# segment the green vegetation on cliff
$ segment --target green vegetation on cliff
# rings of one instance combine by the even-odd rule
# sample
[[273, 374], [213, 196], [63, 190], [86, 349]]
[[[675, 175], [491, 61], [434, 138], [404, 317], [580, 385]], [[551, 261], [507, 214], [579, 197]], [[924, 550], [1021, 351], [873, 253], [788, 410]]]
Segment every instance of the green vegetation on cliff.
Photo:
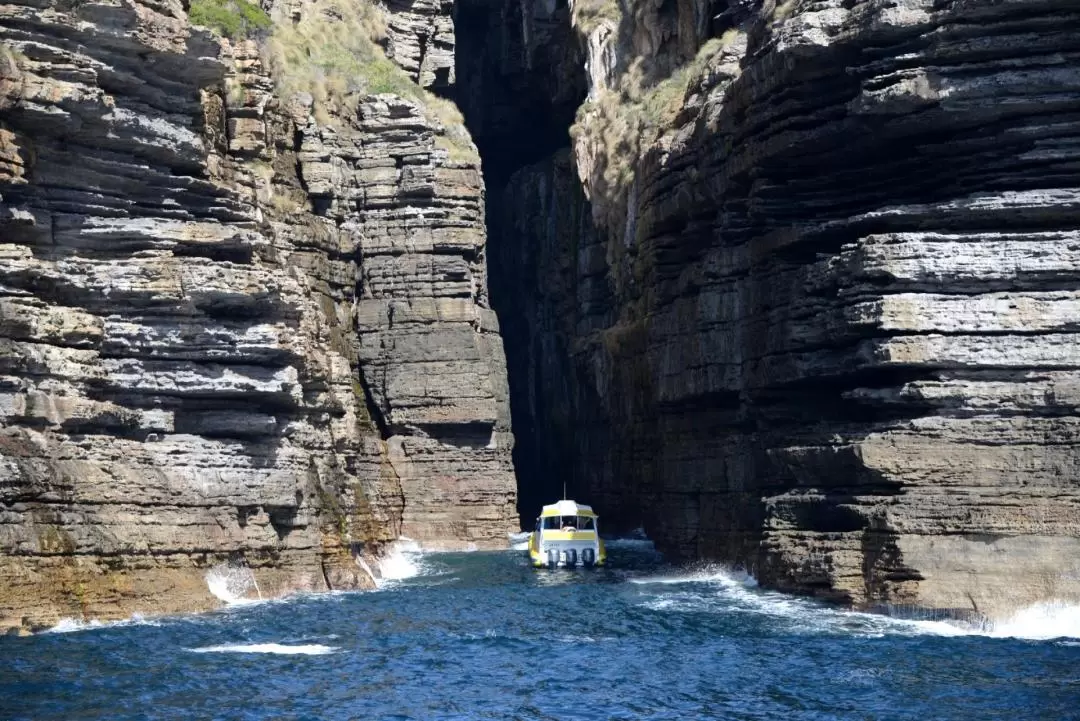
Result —
[[269, 30], [272, 24], [270, 17], [260, 7], [245, 0], [192, 0], [189, 12], [189, 19], [192, 24], [208, 27], [222, 35], [231, 39], [243, 39]]
[[383, 8], [368, 0], [307, 0], [298, 8], [298, 17], [271, 17], [257, 5], [245, 0], [192, 0], [188, 17], [193, 24], [205, 26], [234, 41], [260, 37], [263, 59], [277, 85], [280, 97], [289, 98], [301, 94], [311, 95], [314, 115], [320, 124], [331, 125], [354, 114], [363, 97], [382, 94], [391, 94], [416, 101], [423, 107], [428, 118], [444, 127], [445, 133], [437, 137], [436, 143], [445, 149], [452, 160], [477, 161], [475, 148], [464, 126], [463, 117], [455, 104], [423, 89], [402, 69], [386, 56], [381, 45], [386, 36], [386, 22]]
[[335, 117], [346, 117], [355, 112], [362, 97], [387, 93], [418, 101], [430, 119], [438, 121], [447, 131], [441, 142], [453, 159], [475, 159], [475, 150], [465, 129], [463, 117], [454, 103], [436, 96], [418, 85], [408, 74], [385, 55], [380, 43], [385, 38], [386, 24], [382, 9], [367, 0], [313, 0], [304, 7], [299, 20], [278, 22], [266, 43], [264, 56], [283, 98], [306, 92], [313, 98], [315, 117], [323, 124], [332, 124]]

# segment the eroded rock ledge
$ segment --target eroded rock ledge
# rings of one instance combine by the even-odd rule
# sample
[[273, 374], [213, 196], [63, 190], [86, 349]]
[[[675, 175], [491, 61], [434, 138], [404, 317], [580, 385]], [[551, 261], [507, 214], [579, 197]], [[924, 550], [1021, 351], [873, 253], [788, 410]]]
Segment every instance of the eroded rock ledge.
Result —
[[385, 94], [363, 100], [355, 116], [317, 122], [305, 97], [278, 98], [253, 43], [232, 44], [189, 24], [181, 3], [115, 2], [0, 4], [0, 575], [0, 626], [48, 624], [63, 616], [105, 617], [213, 607], [204, 577], [207, 568], [226, 561], [250, 566], [263, 594], [369, 585], [370, 579], [354, 560], [402, 534], [445, 545], [499, 545], [515, 522], [505, 371], [497, 325], [486, 303], [482, 185], [476, 159], [449, 159], [443, 128], [412, 101]]

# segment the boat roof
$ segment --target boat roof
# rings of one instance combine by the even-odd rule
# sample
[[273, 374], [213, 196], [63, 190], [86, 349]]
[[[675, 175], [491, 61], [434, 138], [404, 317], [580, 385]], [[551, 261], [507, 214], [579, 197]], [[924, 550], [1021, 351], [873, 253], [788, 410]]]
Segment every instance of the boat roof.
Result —
[[572, 500], [561, 500], [554, 504], [543, 506], [540, 516], [544, 517], [567, 516], [573, 516], [598, 517], [591, 507], [587, 505], [579, 504]]

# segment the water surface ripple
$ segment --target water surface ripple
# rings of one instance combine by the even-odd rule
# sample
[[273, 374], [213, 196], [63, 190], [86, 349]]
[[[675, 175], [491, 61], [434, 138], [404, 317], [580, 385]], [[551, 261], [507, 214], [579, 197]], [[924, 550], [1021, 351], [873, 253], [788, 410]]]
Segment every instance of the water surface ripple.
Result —
[[396, 580], [378, 591], [311, 596], [240, 606], [205, 615], [139, 621], [0, 641], [0, 718], [16, 720], [163, 719], [423, 719], [919, 719], [1080, 719], [1080, 642], [1067, 638], [1034, 640], [976, 632], [946, 623], [905, 621], [843, 611], [757, 589], [750, 580], [714, 569], [672, 569], [641, 543], [613, 547], [610, 568], [597, 571], [535, 572], [520, 553], [437, 554], [424, 557], [418, 577]]

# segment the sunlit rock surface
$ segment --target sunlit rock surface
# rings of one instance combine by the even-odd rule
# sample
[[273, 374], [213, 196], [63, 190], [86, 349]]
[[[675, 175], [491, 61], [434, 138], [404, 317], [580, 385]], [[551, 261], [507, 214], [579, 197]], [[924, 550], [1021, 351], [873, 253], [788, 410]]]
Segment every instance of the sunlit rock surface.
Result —
[[231, 44], [189, 24], [180, 3], [117, 2], [0, 4], [0, 573], [0, 625], [38, 626], [58, 619], [208, 608], [218, 603], [205, 582], [206, 569], [225, 562], [250, 566], [262, 595], [370, 585], [371, 579], [356, 561], [403, 533], [446, 545], [504, 544], [514, 504], [504, 366], [496, 322], [486, 304], [482, 187], [475, 160], [451, 160], [437, 139], [445, 132], [412, 104], [387, 95], [363, 104], [358, 114], [321, 127], [304, 97], [279, 99], [252, 43]]

